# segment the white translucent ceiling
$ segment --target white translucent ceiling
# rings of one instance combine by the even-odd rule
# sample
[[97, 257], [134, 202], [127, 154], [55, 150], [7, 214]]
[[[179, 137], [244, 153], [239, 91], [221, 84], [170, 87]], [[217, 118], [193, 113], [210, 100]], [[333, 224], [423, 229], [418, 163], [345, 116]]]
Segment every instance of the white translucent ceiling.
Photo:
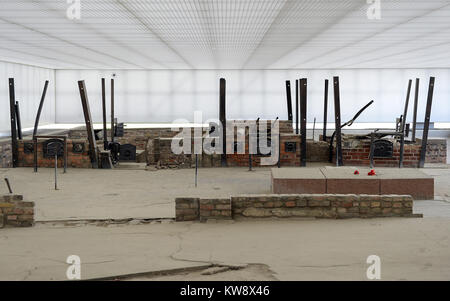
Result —
[[59, 69], [249, 69], [358, 68], [425, 68], [450, 67], [450, 0], [381, 0], [381, 20], [368, 20], [366, 13], [370, 5], [366, 0], [81, 0], [81, 20], [69, 20], [66, 13], [69, 5], [66, 0], [0, 0], [0, 60], [25, 63]]

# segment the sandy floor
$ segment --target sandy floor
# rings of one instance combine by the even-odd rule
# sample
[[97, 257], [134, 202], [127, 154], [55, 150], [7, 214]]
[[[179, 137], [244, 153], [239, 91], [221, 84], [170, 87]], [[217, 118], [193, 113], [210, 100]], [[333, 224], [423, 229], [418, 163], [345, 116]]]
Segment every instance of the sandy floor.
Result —
[[[54, 174], [52, 169], [41, 168], [37, 174], [30, 168], [18, 168], [16, 169], [0, 169], [0, 176], [9, 178], [15, 193], [22, 194], [26, 200], [35, 201], [36, 205], [36, 221], [65, 220], [92, 219], [153, 218], [174, 218], [175, 214], [174, 203], [175, 198], [185, 196], [216, 197], [227, 197], [231, 195], [253, 193], [270, 193], [270, 168], [258, 168], [251, 172], [246, 168], [203, 168], [199, 170], [198, 188], [194, 187], [194, 169], [148, 171], [142, 170], [113, 170], [69, 169], [66, 174], [58, 173], [58, 180], [59, 190], [54, 191]], [[422, 170], [435, 177], [435, 199], [439, 201], [450, 201], [450, 169], [436, 168], [427, 168]], [[7, 192], [6, 185], [0, 184], [0, 193]]]
[[[378, 255], [381, 259], [381, 276], [383, 280], [450, 280], [450, 218], [427, 217], [419, 218], [354, 219], [348, 220], [283, 220], [206, 224], [190, 222], [140, 225], [119, 225], [105, 227], [87, 226], [70, 227], [41, 225], [26, 229], [10, 228], [0, 230], [0, 280], [65, 280], [68, 266], [65, 262], [69, 255], [78, 255], [81, 260], [81, 278], [86, 279], [191, 267], [213, 263], [226, 264], [265, 264], [270, 271], [247, 270], [233, 275], [225, 273], [208, 276], [192, 274], [192, 279], [226, 280], [235, 277], [242, 280], [263, 279], [270, 275], [279, 280], [366, 280], [366, 260], [369, 255]], [[178, 279], [179, 275], [166, 278]]]
[[[41, 168], [36, 175], [31, 168], [18, 168], [14, 169], [0, 169], [0, 177], [8, 177], [15, 193], [23, 194], [25, 199], [36, 203], [36, 221], [79, 219], [162, 218], [175, 218], [175, 212], [174, 201], [176, 197], [195, 196], [229, 197], [230, 195], [250, 193], [270, 193], [270, 169], [257, 169], [251, 172], [246, 168], [207, 168], [199, 170], [198, 188], [194, 184], [194, 169], [166, 170], [151, 171], [139, 170], [118, 170], [68, 169], [67, 174], [58, 174], [58, 182], [59, 190], [54, 191], [54, 173], [52, 169]], [[6, 193], [6, 185], [0, 184], [0, 191]]]
[[232, 265], [252, 264], [246, 269], [226, 271], [206, 276], [201, 271], [153, 277], [139, 276], [128, 278], [132, 280], [329, 280], [366, 280], [367, 257], [373, 254], [381, 257], [382, 280], [450, 280], [450, 169], [423, 169], [435, 177], [436, 201], [414, 201], [414, 212], [424, 214], [424, 218], [399, 218], [332, 220], [266, 220], [262, 221], [207, 223], [178, 223], [166, 220], [137, 225], [132, 222], [123, 224], [91, 223], [41, 222], [45, 220], [122, 218], [129, 217], [174, 217], [174, 197], [187, 195], [210, 196], [227, 196], [238, 193], [268, 193], [270, 185], [270, 169], [259, 169], [250, 173], [244, 168], [201, 169], [198, 189], [193, 186], [193, 170], [136, 171], [118, 170], [112, 171], [70, 169], [68, 173], [60, 176], [60, 191], [52, 190], [53, 178], [52, 169], [41, 169], [37, 175], [30, 169], [0, 169], [0, 175], [9, 177], [15, 191], [36, 202], [37, 216], [41, 221], [34, 228], [9, 228], [0, 230], [0, 280], [66, 280], [67, 260], [68, 255], [79, 255], [82, 262], [82, 278], [87, 279], [197, 267], [213, 264]]

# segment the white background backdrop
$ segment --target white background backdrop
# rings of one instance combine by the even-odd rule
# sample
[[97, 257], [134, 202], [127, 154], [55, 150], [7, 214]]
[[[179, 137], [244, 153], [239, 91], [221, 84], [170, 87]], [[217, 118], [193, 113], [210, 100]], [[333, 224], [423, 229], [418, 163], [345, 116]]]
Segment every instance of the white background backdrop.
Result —
[[108, 120], [109, 114], [110, 77], [115, 72], [115, 112], [120, 122], [171, 122], [176, 119], [183, 118], [193, 122], [193, 112], [197, 110], [203, 111], [203, 119], [218, 118], [219, 96], [219, 78], [224, 77], [227, 81], [227, 119], [238, 119], [275, 118], [287, 119], [285, 80], [291, 80], [292, 97], [295, 101], [295, 78], [308, 77], [308, 122], [312, 122], [315, 116], [320, 123], [323, 119], [324, 78], [330, 79], [329, 94], [328, 120], [334, 120], [334, 115], [332, 76], [340, 76], [341, 104], [342, 121], [347, 121], [363, 106], [372, 99], [376, 102], [359, 117], [358, 122], [392, 122], [402, 114], [407, 90], [408, 79], [413, 79], [408, 116], [408, 120], [412, 120], [415, 78], [421, 78], [418, 117], [418, 121], [423, 123], [429, 79], [430, 75], [436, 77], [432, 114], [432, 122], [450, 122], [450, 69], [417, 70], [411, 69], [353, 69], [347, 70], [239, 70], [232, 71], [196, 70], [141, 71], [137, 70], [106, 71], [80, 70], [56, 70], [56, 123], [84, 123], [77, 83], [79, 79], [85, 79], [94, 122], [101, 122], [101, 78], [106, 77], [107, 84]]
[[40, 125], [54, 123], [55, 121], [55, 88], [54, 70], [18, 64], [2, 62], [0, 60], [0, 132], [6, 132], [10, 136], [10, 126], [9, 93], [8, 78], [15, 78], [15, 87], [16, 101], [19, 101], [22, 128], [33, 127], [38, 108], [45, 82], [45, 80], [50, 80], [44, 105], [40, 119]]

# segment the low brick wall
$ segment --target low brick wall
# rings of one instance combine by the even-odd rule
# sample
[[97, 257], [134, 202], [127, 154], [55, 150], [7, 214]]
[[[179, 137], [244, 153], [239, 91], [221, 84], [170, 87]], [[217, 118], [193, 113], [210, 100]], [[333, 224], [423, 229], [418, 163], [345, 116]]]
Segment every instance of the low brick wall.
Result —
[[12, 227], [31, 227], [34, 223], [34, 202], [23, 201], [23, 195], [4, 195], [0, 197], [0, 228], [11, 226]]
[[390, 195], [314, 194], [292, 194], [278, 195], [269, 194], [265, 195], [243, 195], [226, 199], [176, 198], [176, 221], [206, 221], [210, 219], [227, 219], [268, 218], [274, 217], [279, 218], [300, 217], [323, 218], [339, 219], [352, 218], [395, 217], [421, 217], [421, 214], [413, 214], [413, 198], [408, 195]]
[[12, 152], [11, 139], [7, 139], [9, 140], [4, 140], [0, 141], [0, 168], [11, 168], [12, 166]]

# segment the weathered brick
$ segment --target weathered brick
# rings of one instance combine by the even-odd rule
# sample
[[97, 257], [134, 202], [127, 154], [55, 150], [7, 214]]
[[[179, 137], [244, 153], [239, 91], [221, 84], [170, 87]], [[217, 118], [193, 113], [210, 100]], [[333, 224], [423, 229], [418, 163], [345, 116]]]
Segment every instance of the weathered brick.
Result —
[[379, 207], [381, 206], [381, 202], [377, 201], [373, 201], [370, 203], [370, 207], [372, 208]]

